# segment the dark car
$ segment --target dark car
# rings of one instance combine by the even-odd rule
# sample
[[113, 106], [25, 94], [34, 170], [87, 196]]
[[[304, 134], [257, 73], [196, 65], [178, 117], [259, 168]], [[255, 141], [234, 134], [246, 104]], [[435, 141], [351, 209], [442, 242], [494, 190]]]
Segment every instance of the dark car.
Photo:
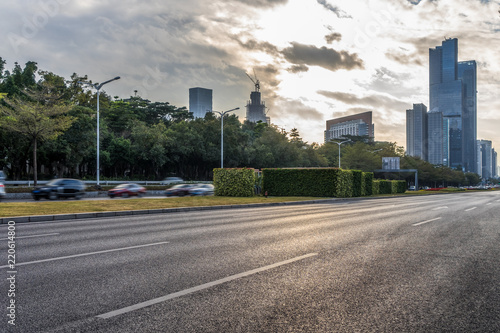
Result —
[[80, 199], [84, 194], [85, 186], [83, 182], [76, 179], [61, 178], [59, 179], [54, 179], [50, 181], [44, 185], [38, 186], [32, 191], [32, 195], [35, 200], [39, 200], [41, 198], [45, 198], [53, 200], [55, 199], [62, 198], [74, 197], [76, 199]]
[[211, 184], [196, 184], [196, 186], [195, 186], [189, 190], [190, 195], [195, 196], [199, 195], [200, 196], [214, 195], [214, 186]]
[[112, 189], [111, 188], [108, 192], [108, 196], [111, 198], [115, 198], [113, 197], [117, 196], [126, 198], [130, 196], [139, 196], [139, 197], [145, 194], [147, 190], [143, 187], [137, 184], [131, 183], [127, 184], [123, 184], [119, 185]]
[[170, 196], [181, 196], [190, 195], [189, 190], [195, 186], [195, 184], [178, 184], [180, 185], [175, 185], [164, 192], [167, 197]]

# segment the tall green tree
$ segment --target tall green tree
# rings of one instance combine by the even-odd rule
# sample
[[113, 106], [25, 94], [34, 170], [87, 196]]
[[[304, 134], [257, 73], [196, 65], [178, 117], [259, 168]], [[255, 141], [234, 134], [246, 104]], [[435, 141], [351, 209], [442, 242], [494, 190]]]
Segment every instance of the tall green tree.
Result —
[[71, 126], [74, 119], [67, 115], [72, 106], [60, 100], [58, 95], [54, 94], [54, 88], [45, 84], [41, 84], [39, 90], [32, 90], [25, 93], [26, 98], [16, 97], [18, 96], [4, 98], [5, 105], [0, 105], [0, 127], [13, 132], [17, 132], [28, 138], [31, 142], [33, 150], [33, 171], [35, 186], [37, 182], [37, 171], [38, 167], [37, 158], [37, 144], [41, 141], [51, 139], [55, 139]]

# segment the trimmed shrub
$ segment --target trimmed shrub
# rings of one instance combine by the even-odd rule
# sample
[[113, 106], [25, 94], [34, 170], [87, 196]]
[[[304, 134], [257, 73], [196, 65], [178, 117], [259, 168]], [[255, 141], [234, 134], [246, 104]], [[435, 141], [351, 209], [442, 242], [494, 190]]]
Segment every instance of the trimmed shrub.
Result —
[[219, 196], [242, 197], [250, 197], [254, 195], [256, 182], [254, 169], [247, 168], [237, 169], [223, 169], [217, 168], [213, 170], [214, 175], [213, 179], [214, 187], [214, 195]]
[[343, 171], [339, 169], [329, 168], [319, 168], [315, 169], [262, 169], [263, 181], [263, 192], [268, 192], [268, 195], [277, 196], [305, 196], [328, 197], [332, 197], [336, 196], [337, 192], [338, 175]]
[[393, 192], [391, 193], [405, 193], [406, 191], [406, 185], [407, 187], [406, 181], [402, 180], [393, 180]]
[[363, 186], [362, 191], [362, 196], [369, 196], [373, 195], [373, 188], [374, 174], [371, 172], [363, 172], [363, 177], [364, 183], [361, 185]]
[[379, 194], [392, 194], [392, 181], [388, 180], [379, 180]]
[[361, 196], [363, 191], [364, 185], [364, 181], [363, 172], [358, 170], [351, 170], [353, 177], [352, 195], [353, 197], [357, 197]]
[[338, 197], [345, 198], [354, 196], [353, 195], [353, 172], [350, 170], [341, 170], [338, 174], [337, 182], [336, 187], [336, 195], [334, 196]]
[[372, 195], [376, 195], [380, 194], [380, 181], [378, 180], [373, 180], [372, 185]]

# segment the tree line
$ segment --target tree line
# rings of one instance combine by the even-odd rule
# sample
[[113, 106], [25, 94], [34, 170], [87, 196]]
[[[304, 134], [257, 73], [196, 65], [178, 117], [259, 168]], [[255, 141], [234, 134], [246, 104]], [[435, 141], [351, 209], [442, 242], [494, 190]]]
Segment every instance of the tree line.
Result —
[[[96, 92], [81, 85], [79, 81], [87, 81], [87, 77], [74, 73], [68, 80], [56, 74], [38, 69], [37, 62], [27, 62], [23, 67], [16, 63], [11, 71], [5, 69], [6, 62], [0, 57], [0, 168], [7, 172], [9, 179], [50, 179], [56, 177], [69, 177], [92, 180], [96, 178], [96, 109], [97, 97]], [[167, 176], [178, 176], [186, 179], [199, 180], [211, 179], [213, 169], [220, 166], [220, 118], [209, 112], [204, 119], [194, 118], [186, 107], [177, 107], [165, 102], [153, 102], [134, 95], [124, 100], [100, 91], [100, 172], [102, 179], [159, 180]], [[334, 143], [321, 144], [304, 142], [296, 128], [287, 132], [275, 126], [262, 123], [241, 122], [236, 115], [226, 115], [224, 121], [224, 167], [276, 168], [283, 167], [337, 167], [339, 163], [339, 146]], [[443, 167], [435, 167], [424, 161], [405, 155], [403, 148], [392, 142], [374, 142], [365, 137], [350, 137], [351, 141], [341, 146], [341, 168], [368, 171], [381, 169], [382, 157], [401, 156], [401, 168], [419, 168], [419, 183], [423, 185], [472, 185], [479, 182], [479, 176]], [[403, 179], [412, 180], [409, 175], [397, 175]], [[396, 175], [383, 175], [390, 178]]]

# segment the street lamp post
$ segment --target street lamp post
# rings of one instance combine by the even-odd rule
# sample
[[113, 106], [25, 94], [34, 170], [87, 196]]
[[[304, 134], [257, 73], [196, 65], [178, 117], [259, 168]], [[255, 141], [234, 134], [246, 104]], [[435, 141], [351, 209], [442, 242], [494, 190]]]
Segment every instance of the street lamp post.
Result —
[[228, 113], [239, 109], [239, 107], [236, 108], [221, 112], [219, 111], [212, 111], [221, 115], [221, 170], [223, 167], [223, 121], [224, 115]]
[[118, 76], [114, 78], [99, 84], [98, 83], [94, 84], [93, 84], [89, 82], [83, 82], [79, 81], [79, 83], [81, 83], [86, 84], [91, 86], [97, 90], [97, 182], [96, 186], [99, 186], [100, 182], [100, 152], [99, 154], [100, 148], [100, 135], [99, 116], [100, 112], [99, 111], [100, 104], [99, 101], [100, 89], [106, 84], [119, 79], [121, 78]]
[[338, 145], [339, 159], [339, 165], [338, 167], [340, 170], [341, 166], [341, 161], [340, 148], [341, 144], [352, 141], [349, 139], [341, 142], [331, 141], [330, 142], [336, 143]]

